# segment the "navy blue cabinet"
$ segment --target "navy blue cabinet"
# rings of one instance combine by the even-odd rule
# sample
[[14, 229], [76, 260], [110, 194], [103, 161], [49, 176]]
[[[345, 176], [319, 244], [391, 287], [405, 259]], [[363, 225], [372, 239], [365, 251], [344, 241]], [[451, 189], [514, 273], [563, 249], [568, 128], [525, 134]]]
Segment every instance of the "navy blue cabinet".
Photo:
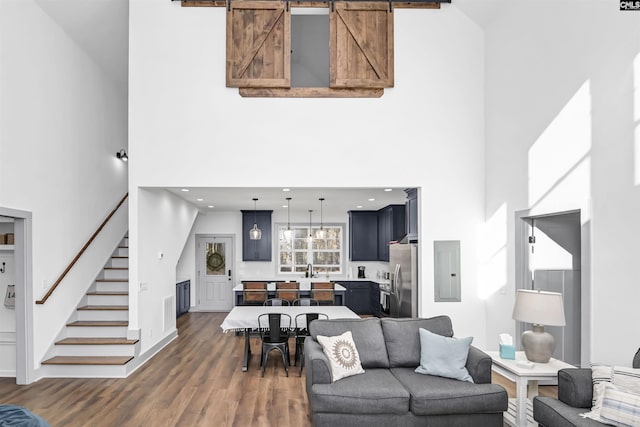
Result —
[[349, 211], [349, 259], [352, 261], [378, 261], [378, 222], [377, 211]]
[[[272, 261], [272, 228], [271, 224], [272, 210], [242, 210], [243, 219], [242, 222], [242, 247], [243, 261]], [[262, 232], [261, 240], [251, 240], [249, 232], [253, 227], [255, 221]]]
[[346, 288], [345, 295], [345, 305], [357, 314], [362, 315], [369, 315], [380, 316], [380, 297], [379, 284], [371, 281], [336, 281]]
[[187, 313], [190, 308], [190, 280], [187, 280], [176, 284], [176, 317], [179, 317], [183, 314]]
[[405, 220], [406, 216], [405, 211], [405, 205], [390, 205], [378, 211], [378, 261], [389, 261], [389, 241], [398, 241], [403, 238], [406, 232], [405, 227]]

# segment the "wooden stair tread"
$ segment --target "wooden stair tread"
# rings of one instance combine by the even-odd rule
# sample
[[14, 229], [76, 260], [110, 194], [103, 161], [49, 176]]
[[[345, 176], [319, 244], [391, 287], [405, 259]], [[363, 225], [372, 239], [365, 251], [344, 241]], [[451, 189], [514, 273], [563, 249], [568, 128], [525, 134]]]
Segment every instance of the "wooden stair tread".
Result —
[[104, 267], [104, 270], [128, 270], [128, 268], [126, 267]]
[[87, 306], [82, 306], [77, 308], [77, 310], [128, 310], [128, 306], [126, 305], [85, 305]]
[[107, 337], [103, 338], [95, 337], [74, 337], [72, 338], [66, 338], [62, 340], [55, 343], [57, 345], [129, 345], [134, 344], [138, 342], [138, 340], [131, 340], [126, 338], [120, 337]]
[[96, 282], [128, 282], [128, 279], [96, 279]]
[[123, 365], [133, 359], [133, 356], [57, 356], [42, 362], [43, 365]]
[[129, 294], [128, 291], [91, 291], [93, 292], [89, 292], [85, 295], [98, 296], [125, 296]]
[[119, 327], [124, 326], [124, 327], [128, 326], [128, 321], [125, 320], [121, 321], [88, 321], [75, 321], [67, 324], [67, 326], [90, 327]]
[[127, 259], [129, 257], [127, 256], [112, 256], [111, 258], [123, 259]]

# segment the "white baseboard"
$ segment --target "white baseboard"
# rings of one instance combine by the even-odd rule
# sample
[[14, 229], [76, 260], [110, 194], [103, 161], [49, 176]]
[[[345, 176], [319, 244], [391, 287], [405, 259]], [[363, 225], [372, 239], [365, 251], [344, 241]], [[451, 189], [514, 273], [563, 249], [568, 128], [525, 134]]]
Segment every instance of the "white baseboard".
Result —
[[127, 376], [131, 375], [134, 372], [140, 367], [148, 361], [170, 343], [178, 337], [177, 330], [175, 328], [172, 332], [165, 337], [144, 353], [136, 357], [126, 365], [127, 371]]

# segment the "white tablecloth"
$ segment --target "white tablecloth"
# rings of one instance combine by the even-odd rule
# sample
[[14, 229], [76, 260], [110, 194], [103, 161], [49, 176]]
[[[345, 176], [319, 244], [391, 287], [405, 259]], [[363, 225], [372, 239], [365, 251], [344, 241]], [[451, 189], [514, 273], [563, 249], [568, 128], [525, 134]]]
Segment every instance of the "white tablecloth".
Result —
[[256, 329], [259, 327], [258, 322], [258, 315], [266, 313], [285, 313], [291, 316], [292, 328], [295, 326], [295, 316], [299, 314], [311, 312], [316, 313], [324, 313], [331, 319], [347, 318], [358, 319], [358, 315], [345, 306], [235, 306], [229, 313], [224, 320], [221, 325], [223, 332], [234, 331], [239, 331], [247, 329]]

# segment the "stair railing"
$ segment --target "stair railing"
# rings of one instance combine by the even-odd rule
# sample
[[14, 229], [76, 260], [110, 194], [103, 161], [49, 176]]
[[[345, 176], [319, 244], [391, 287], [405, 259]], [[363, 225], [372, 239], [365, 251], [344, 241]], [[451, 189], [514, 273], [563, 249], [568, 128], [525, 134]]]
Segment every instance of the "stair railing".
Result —
[[66, 276], [101, 231], [106, 225], [111, 218], [122, 205], [128, 197], [128, 193], [126, 193], [115, 208], [111, 212], [93, 234], [66, 268], [51, 287], [49, 289], [42, 299], [36, 301], [36, 304], [44, 304], [47, 300], [53, 293], [58, 286]]

